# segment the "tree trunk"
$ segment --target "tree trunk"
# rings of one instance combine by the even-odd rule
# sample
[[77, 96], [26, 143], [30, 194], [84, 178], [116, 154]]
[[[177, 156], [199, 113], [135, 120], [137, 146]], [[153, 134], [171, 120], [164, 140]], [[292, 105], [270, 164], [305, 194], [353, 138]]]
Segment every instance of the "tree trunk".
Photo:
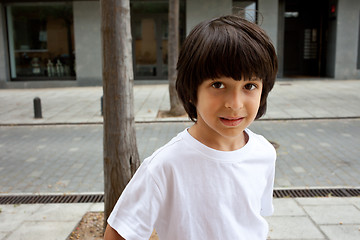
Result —
[[170, 109], [170, 115], [177, 116], [184, 115], [185, 111], [177, 95], [175, 87], [175, 83], [177, 75], [176, 65], [178, 59], [179, 37], [179, 0], [169, 0], [169, 28], [168, 51], [168, 65], [169, 83]]
[[130, 11], [129, 0], [101, 0], [101, 20], [102, 42], [102, 64], [103, 70], [102, 74], [103, 80], [104, 126], [103, 152], [104, 164], [104, 200], [105, 204], [104, 211], [104, 223], [106, 227], [106, 221], [120, 195], [136, 170], [140, 163], [137, 148], [134, 124], [133, 101], [133, 78], [132, 55], [132, 44], [130, 22]]

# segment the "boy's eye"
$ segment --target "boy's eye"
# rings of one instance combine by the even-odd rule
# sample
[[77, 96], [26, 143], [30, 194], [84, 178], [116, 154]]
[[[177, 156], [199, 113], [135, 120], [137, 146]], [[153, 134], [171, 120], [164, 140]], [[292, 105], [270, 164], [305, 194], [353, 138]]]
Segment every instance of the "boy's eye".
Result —
[[249, 84], [246, 84], [244, 88], [247, 90], [253, 90], [257, 88], [257, 86], [256, 85], [252, 83], [247, 83]]
[[223, 83], [219, 82], [216, 82], [212, 83], [211, 87], [212, 85], [212, 87], [217, 89], [224, 88], [224, 87]]

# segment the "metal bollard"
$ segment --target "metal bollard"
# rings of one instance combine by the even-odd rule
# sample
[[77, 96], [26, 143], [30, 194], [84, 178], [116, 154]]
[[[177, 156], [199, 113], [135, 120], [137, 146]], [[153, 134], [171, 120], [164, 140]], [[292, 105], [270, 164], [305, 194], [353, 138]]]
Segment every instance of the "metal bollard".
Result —
[[103, 116], [103, 96], [101, 96], [101, 116]]
[[33, 101], [34, 107], [34, 118], [42, 118], [41, 102], [40, 98], [39, 97], [35, 97]]

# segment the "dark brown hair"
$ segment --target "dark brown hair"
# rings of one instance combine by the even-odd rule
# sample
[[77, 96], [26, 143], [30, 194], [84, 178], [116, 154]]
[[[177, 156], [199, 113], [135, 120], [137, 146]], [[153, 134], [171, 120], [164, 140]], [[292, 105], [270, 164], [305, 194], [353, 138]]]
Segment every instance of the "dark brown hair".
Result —
[[183, 105], [191, 120], [195, 122], [197, 118], [197, 113], [196, 108], [198, 87], [205, 79], [213, 79], [221, 77], [230, 77], [237, 81], [243, 78], [247, 80], [253, 77], [257, 77], [262, 80], [263, 86], [260, 104], [256, 119], [260, 118], [266, 111], [267, 101], [266, 101], [268, 94], [273, 87], [277, 73], [278, 65], [275, 50], [267, 34], [259, 26], [240, 17], [231, 15], [217, 18], [209, 21], [205, 21], [195, 26], [185, 40], [179, 55], [177, 66], [178, 73], [176, 83], [176, 89], [179, 97]]

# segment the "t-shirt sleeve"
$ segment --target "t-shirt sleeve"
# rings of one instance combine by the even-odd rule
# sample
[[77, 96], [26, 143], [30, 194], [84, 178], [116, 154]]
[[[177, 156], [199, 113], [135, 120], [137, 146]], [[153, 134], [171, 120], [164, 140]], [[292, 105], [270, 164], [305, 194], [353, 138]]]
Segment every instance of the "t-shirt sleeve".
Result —
[[269, 174], [267, 179], [267, 183], [261, 200], [261, 212], [260, 212], [262, 216], [269, 216], [273, 214], [274, 213], [273, 200], [273, 191], [275, 172], [275, 164], [273, 164], [269, 170]]
[[155, 222], [158, 216], [161, 202], [161, 193], [148, 168], [148, 163], [144, 161], [139, 168], [121, 195], [107, 221], [109, 225], [117, 231], [121, 236], [127, 240], [135, 240], [144, 239], [148, 240], [153, 230]]

